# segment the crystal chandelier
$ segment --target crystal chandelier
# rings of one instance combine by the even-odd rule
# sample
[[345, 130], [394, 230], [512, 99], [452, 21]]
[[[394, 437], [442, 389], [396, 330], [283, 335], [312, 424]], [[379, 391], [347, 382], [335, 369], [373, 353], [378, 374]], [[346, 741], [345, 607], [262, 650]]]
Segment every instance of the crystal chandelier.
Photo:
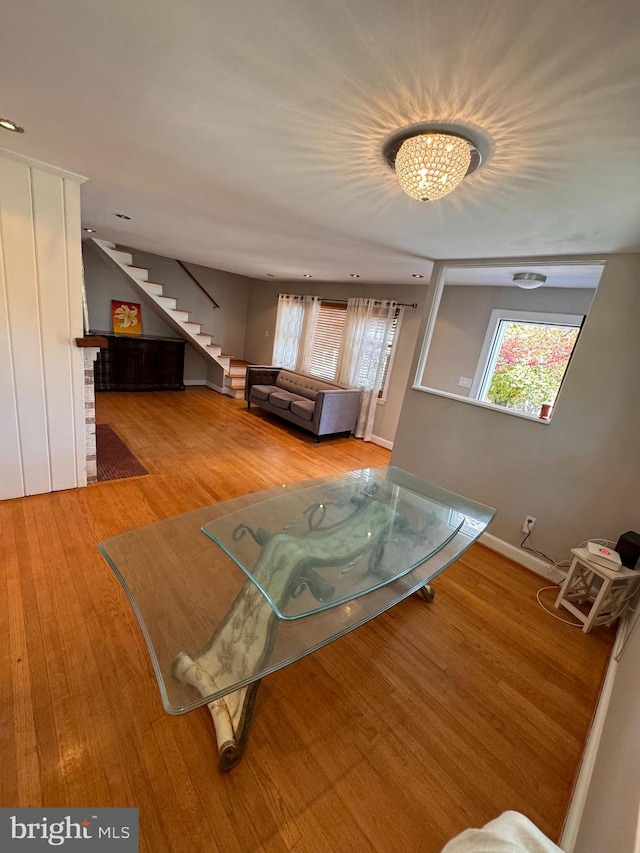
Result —
[[394, 135], [386, 145], [383, 153], [389, 165], [395, 170], [402, 189], [411, 197], [423, 201], [432, 201], [445, 197], [460, 184], [464, 177], [472, 172], [479, 166], [481, 158], [477, 149], [467, 138], [455, 133], [437, 129], [405, 131]]

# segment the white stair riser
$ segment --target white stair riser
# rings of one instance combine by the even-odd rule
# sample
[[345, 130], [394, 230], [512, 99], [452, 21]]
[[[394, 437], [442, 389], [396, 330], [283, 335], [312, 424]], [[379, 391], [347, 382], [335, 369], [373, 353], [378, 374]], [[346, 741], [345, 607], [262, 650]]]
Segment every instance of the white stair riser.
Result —
[[147, 281], [149, 272], [148, 269], [137, 268], [130, 266], [124, 266], [125, 270], [131, 277], [143, 281]]
[[127, 252], [116, 250], [110, 250], [111, 257], [118, 261], [118, 263], [128, 266], [133, 265], [133, 255]]
[[138, 281], [139, 285], [141, 286], [144, 291], [153, 296], [163, 296], [163, 286], [164, 285], [150, 282], [142, 282]]
[[166, 310], [177, 309], [177, 299], [161, 295], [154, 295], [154, 299], [156, 303]]
[[246, 367], [231, 367], [231, 357], [222, 357], [222, 348], [214, 343], [212, 336], [201, 332], [201, 324], [190, 321], [188, 312], [177, 308], [177, 300], [173, 297], [164, 295], [162, 283], [148, 281], [149, 270], [142, 268], [137, 268], [132, 265], [133, 257], [129, 252], [117, 250], [114, 243], [93, 238], [93, 242], [106, 254], [134, 281], [135, 285], [151, 297], [155, 303], [164, 313], [169, 321], [179, 328], [201, 351], [225, 370], [224, 393], [235, 398], [242, 398]]

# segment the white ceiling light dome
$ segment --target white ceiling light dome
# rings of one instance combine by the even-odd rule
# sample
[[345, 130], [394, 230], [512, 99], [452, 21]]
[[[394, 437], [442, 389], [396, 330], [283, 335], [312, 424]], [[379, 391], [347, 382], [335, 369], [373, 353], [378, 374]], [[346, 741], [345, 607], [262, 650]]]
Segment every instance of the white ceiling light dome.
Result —
[[513, 282], [520, 288], [529, 290], [538, 288], [545, 284], [547, 280], [547, 276], [539, 273], [529, 272], [521, 272], [513, 275]]

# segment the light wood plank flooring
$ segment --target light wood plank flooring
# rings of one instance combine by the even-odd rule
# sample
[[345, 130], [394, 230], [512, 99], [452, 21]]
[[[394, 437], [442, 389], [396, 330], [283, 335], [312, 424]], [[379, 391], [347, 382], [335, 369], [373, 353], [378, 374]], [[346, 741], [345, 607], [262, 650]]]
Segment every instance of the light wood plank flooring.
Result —
[[242, 763], [227, 776], [216, 771], [214, 731], [206, 708], [176, 719], [163, 712], [145, 645], [128, 602], [96, 546], [105, 537], [217, 501], [285, 482], [366, 466], [388, 465], [388, 451], [352, 438], [320, 443], [262, 412], [206, 389], [192, 388], [183, 393], [98, 394], [98, 421], [110, 423], [150, 472], [148, 476], [0, 503], [1, 593], [1, 806], [137, 806], [140, 810], [142, 851], [169, 851], [380, 851], [436, 853], [449, 838], [469, 825], [480, 825], [507, 809], [523, 811], [554, 839], [558, 838], [614, 633], [602, 627], [588, 636], [547, 616], [534, 600], [542, 579], [478, 545], [437, 580], [436, 600], [431, 606], [414, 597], [339, 641], [262, 681], [250, 743]]

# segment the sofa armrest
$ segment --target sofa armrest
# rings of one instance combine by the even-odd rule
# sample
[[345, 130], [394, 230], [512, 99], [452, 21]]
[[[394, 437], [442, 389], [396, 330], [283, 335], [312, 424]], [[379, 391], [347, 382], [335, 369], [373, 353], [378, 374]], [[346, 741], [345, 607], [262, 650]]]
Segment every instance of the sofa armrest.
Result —
[[316, 400], [313, 421], [313, 430], [315, 434], [320, 435], [342, 432], [352, 432], [356, 425], [361, 399], [361, 391], [356, 389], [319, 390]]
[[251, 387], [256, 384], [269, 385], [274, 385], [281, 368], [279, 367], [258, 365], [254, 365], [247, 368], [245, 384], [245, 388], [244, 397], [249, 402]]

